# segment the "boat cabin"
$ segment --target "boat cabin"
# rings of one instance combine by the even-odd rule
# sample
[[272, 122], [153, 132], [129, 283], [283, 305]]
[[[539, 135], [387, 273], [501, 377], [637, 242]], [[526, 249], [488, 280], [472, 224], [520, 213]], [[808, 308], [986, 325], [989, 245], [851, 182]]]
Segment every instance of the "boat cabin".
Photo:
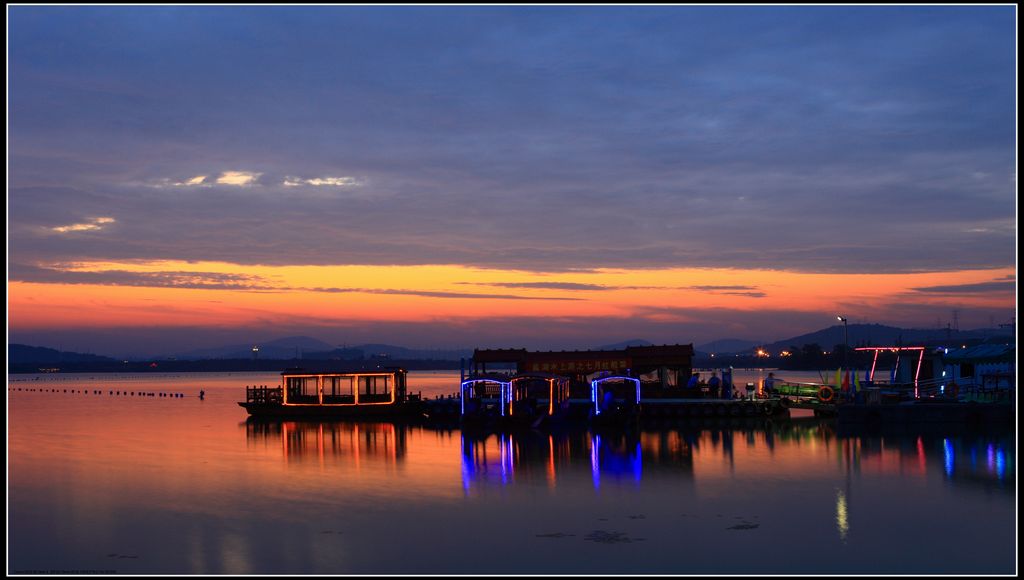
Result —
[[486, 377], [464, 379], [460, 385], [460, 398], [461, 402], [460, 411], [461, 416], [506, 416], [509, 410], [508, 400], [510, 396], [511, 383], [500, 378]]
[[591, 380], [591, 398], [594, 414], [598, 415], [612, 411], [618, 408], [640, 406], [640, 390], [641, 380], [625, 375], [609, 375]]
[[509, 384], [509, 415], [553, 415], [560, 411], [569, 400], [570, 382], [567, 377], [544, 373], [519, 374], [511, 378]]
[[874, 346], [856, 348], [855, 351], [872, 353], [872, 364], [865, 374], [866, 387], [880, 387], [892, 389], [903, 389], [913, 393], [914, 398], [921, 398], [922, 390], [932, 392], [942, 381], [942, 371], [941, 350], [923, 346]]
[[475, 377], [465, 379], [461, 382], [460, 395], [462, 403], [461, 415], [499, 416], [504, 417], [554, 415], [569, 401], [569, 379], [558, 375], [543, 373], [528, 373], [511, 376]]
[[325, 373], [311, 372], [300, 369], [290, 369], [282, 372], [282, 381], [280, 389], [255, 388], [247, 389], [247, 403], [276, 403], [283, 406], [319, 406], [330, 407], [392, 404], [405, 400], [407, 371], [400, 369], [377, 371], [345, 373]]

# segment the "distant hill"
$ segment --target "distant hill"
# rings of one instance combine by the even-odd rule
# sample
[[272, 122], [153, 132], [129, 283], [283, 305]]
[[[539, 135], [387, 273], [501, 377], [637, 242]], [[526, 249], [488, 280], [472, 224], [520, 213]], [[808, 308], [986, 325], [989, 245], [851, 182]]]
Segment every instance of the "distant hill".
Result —
[[179, 354], [175, 357], [181, 360], [231, 359], [250, 359], [254, 356], [252, 350], [254, 346], [259, 346], [258, 359], [269, 360], [273, 359], [334, 360], [360, 360], [364, 358], [385, 358], [405, 360], [451, 360], [458, 361], [461, 357], [470, 358], [473, 350], [413, 349], [392, 345], [375, 343], [341, 347], [310, 337], [296, 336], [249, 344], [238, 344], [212, 348], [198, 349]]
[[112, 358], [96, 355], [62, 351], [43, 347], [37, 347], [20, 344], [8, 344], [8, 364], [56, 364], [74, 362], [115, 362]]
[[624, 341], [612, 344], [599, 346], [596, 350], [620, 350], [632, 346], [651, 346], [655, 344], [647, 340], [637, 339], [632, 339], [630, 340]]
[[[1005, 330], [993, 329], [957, 330], [937, 329], [907, 329], [876, 324], [850, 324], [847, 328], [849, 345], [853, 348], [860, 346], [881, 346], [901, 344], [906, 346], [925, 343], [947, 342], [954, 343], [961, 340], [985, 339], [1007, 334]], [[827, 351], [838, 345], [844, 344], [844, 329], [842, 324], [765, 345], [767, 352], [778, 352], [793, 346], [801, 347], [805, 344], [817, 344]]]
[[263, 359], [283, 359], [302, 358], [305, 352], [324, 352], [333, 350], [335, 346], [315, 338], [304, 336], [296, 336], [282, 338], [264, 342], [256, 342], [248, 344], [238, 344], [212, 348], [198, 349], [178, 354], [176, 358], [186, 360], [219, 359], [250, 359], [253, 355], [252, 349], [255, 345], [259, 347], [258, 358]]
[[473, 354], [473, 349], [413, 349], [385, 344], [371, 344], [359, 345], [353, 348], [361, 349], [366, 357], [379, 357], [383, 355], [389, 358], [407, 360], [452, 360], [456, 361], [462, 358], [471, 358]]
[[741, 339], [721, 339], [694, 347], [696, 352], [707, 353], [715, 353], [728, 354], [744, 352], [748, 351], [761, 344], [759, 342]]

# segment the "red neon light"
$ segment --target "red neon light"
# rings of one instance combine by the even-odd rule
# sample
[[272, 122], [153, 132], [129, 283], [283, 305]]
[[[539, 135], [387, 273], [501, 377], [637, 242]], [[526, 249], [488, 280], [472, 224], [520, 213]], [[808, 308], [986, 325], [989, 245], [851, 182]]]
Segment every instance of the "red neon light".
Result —
[[922, 348], [919, 358], [914, 380], [915, 392], [915, 399], [919, 397], [918, 380], [923, 360], [924, 351]]
[[854, 350], [861, 351], [884, 351], [897, 352], [903, 350], [924, 350], [928, 347], [919, 346], [921, 347], [858, 347]]

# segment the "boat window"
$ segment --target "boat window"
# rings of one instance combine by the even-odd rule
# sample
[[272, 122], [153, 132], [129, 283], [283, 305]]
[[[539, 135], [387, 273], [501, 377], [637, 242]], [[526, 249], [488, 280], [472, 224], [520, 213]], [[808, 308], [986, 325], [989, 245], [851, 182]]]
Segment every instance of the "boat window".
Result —
[[324, 387], [325, 394], [330, 394], [331, 396], [350, 395], [354, 395], [353, 382], [353, 377], [330, 377]]
[[317, 403], [319, 400], [317, 377], [287, 377], [286, 382], [287, 392], [286, 396], [289, 403], [300, 403], [304, 404]]
[[482, 382], [476, 383], [475, 388], [479, 388], [479, 397], [499, 397], [501, 392], [502, 387], [501, 383], [493, 382]]
[[359, 378], [359, 393], [362, 395], [386, 394], [390, 393], [389, 386], [388, 376], [364, 376]]
[[317, 378], [315, 377], [307, 377], [301, 380], [303, 380], [302, 392], [300, 393], [305, 396], [309, 396], [316, 397], [318, 393]]

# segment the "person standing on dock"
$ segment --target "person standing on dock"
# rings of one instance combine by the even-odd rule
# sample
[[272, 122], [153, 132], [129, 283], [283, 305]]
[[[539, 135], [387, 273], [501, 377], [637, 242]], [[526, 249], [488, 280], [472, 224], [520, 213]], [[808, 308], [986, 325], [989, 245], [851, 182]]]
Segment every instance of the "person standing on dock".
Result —
[[774, 384], [776, 380], [773, 372], [770, 372], [763, 382], [763, 392], [766, 397], [771, 397], [774, 392]]
[[716, 399], [721, 398], [721, 382], [717, 375], [717, 372], [713, 371], [711, 376], [708, 381], [709, 393], [711, 397]]
[[700, 377], [699, 373], [693, 373], [687, 383], [687, 396], [691, 396], [694, 397], [699, 396], [699, 387]]
[[722, 380], [723, 398], [727, 400], [733, 400], [732, 368], [723, 369], [722, 374]]

